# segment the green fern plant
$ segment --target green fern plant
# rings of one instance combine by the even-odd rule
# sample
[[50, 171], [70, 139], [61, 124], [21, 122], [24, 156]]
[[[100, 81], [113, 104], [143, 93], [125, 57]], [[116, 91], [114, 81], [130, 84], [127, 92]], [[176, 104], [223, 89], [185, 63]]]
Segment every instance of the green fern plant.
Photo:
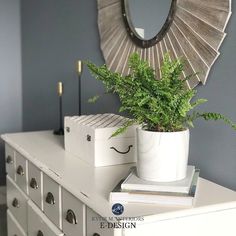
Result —
[[[189, 80], [193, 76], [189, 76], [182, 80], [180, 78], [184, 65], [181, 59], [171, 61], [168, 54], [165, 55], [161, 69], [162, 78], [159, 80], [155, 80], [155, 71], [149, 66], [147, 62], [141, 59], [136, 52], [129, 57], [129, 65], [131, 73], [127, 76], [123, 76], [119, 73], [115, 73], [109, 70], [105, 64], [99, 67], [90, 62], [87, 62], [87, 66], [95, 78], [103, 82], [108, 93], [117, 93], [121, 102], [120, 112], [125, 111], [131, 114], [134, 120], [129, 121], [112, 135], [115, 136], [125, 131], [130, 125], [137, 124], [142, 124], [144, 128], [151, 131], [168, 132], [182, 131], [189, 127], [193, 127], [193, 121], [201, 117], [205, 120], [222, 120], [236, 130], [236, 125], [229, 119], [218, 113], [202, 113], [194, 111], [190, 115], [190, 111], [194, 109], [201, 104], [205, 103], [207, 99], [199, 99], [194, 102], [190, 102], [196, 96], [197, 90], [193, 89], [186, 89], [186, 80]], [[99, 98], [96, 96], [90, 100], [94, 102]]]

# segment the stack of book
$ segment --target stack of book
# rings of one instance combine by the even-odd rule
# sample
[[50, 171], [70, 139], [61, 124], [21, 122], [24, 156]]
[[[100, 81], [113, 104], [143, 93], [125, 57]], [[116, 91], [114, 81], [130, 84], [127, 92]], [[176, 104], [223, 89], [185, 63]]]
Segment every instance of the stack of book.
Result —
[[200, 170], [195, 168], [194, 166], [188, 166], [186, 178], [178, 181], [170, 182], [160, 182], [148, 181], [138, 178], [136, 170], [136, 167], [132, 167], [130, 172], [128, 176], [124, 179], [120, 181], [110, 194], [110, 203], [145, 203], [166, 205], [173, 206], [193, 206], [194, 203], [199, 175]]

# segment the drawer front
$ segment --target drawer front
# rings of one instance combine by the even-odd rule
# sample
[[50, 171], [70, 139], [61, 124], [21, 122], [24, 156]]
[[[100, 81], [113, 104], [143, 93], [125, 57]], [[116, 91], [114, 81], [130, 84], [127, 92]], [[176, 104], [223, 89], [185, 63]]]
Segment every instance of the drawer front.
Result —
[[19, 187], [27, 194], [28, 194], [27, 178], [28, 170], [27, 165], [28, 161], [20, 154], [17, 151], [15, 156], [16, 160], [16, 182]]
[[36, 206], [33, 202], [29, 201], [28, 204], [28, 218], [29, 216], [28, 225], [28, 236], [61, 236], [64, 234], [41, 212]]
[[[90, 236], [113, 236], [114, 234], [114, 230], [112, 229], [108, 229], [106, 223], [108, 222], [101, 220], [101, 216], [96, 213], [91, 209], [87, 207], [87, 215], [86, 213], [87, 219], [86, 230], [87, 234], [85, 235]], [[102, 223], [105, 228], [103, 228], [101, 227], [101, 223]]]
[[42, 206], [42, 172], [36, 167], [31, 163], [29, 161], [28, 166], [28, 183], [29, 195], [32, 201], [33, 201], [37, 204], [39, 208], [43, 209]]
[[58, 184], [45, 174], [43, 174], [43, 208], [45, 213], [53, 223], [61, 229], [61, 188]]
[[5, 153], [6, 167], [6, 171], [9, 177], [10, 176], [15, 182], [15, 152], [13, 148], [7, 144], [5, 146]]
[[8, 208], [14, 216], [21, 226], [26, 233], [27, 231], [27, 197], [22, 191], [18, 189], [15, 183], [8, 177], [7, 178], [7, 204]]
[[62, 191], [62, 228], [64, 233], [69, 236], [81, 236], [83, 235], [85, 218], [84, 220], [85, 211], [85, 207], [81, 201], [74, 197], [74, 196], [64, 189]]
[[19, 225], [14, 217], [8, 209], [7, 214], [7, 224], [8, 232], [8, 236], [26, 236], [26, 234], [23, 230]]

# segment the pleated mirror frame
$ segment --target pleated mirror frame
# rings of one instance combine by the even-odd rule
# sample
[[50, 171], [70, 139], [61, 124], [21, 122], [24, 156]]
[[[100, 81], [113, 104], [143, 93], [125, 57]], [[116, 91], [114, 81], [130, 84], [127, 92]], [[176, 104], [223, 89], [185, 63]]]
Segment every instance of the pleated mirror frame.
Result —
[[182, 57], [185, 62], [184, 71], [182, 75], [183, 78], [196, 73], [187, 83], [188, 88], [194, 88], [200, 83], [205, 84], [209, 73], [212, 66], [220, 54], [219, 49], [226, 35], [225, 30], [231, 14], [231, 0], [177, 0], [173, 22], [161, 40], [151, 47], [145, 48], [136, 45], [131, 39], [126, 29], [122, 14], [122, 0], [97, 0], [98, 4], [98, 24], [99, 28], [101, 49], [108, 68], [115, 72], [119, 72], [123, 75], [129, 74], [128, 59], [133, 52], [137, 52], [143, 59], [148, 61], [150, 65], [155, 69], [157, 79], [161, 78], [161, 74], [159, 69], [162, 63], [164, 54], [168, 51], [172, 60]]

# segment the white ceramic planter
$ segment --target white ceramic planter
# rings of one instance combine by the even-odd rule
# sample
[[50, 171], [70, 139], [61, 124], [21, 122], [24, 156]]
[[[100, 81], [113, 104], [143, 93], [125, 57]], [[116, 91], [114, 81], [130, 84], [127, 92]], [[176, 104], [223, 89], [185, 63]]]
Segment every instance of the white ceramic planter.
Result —
[[176, 181], [182, 179], [186, 177], [189, 149], [189, 130], [182, 131], [178, 132], [157, 132], [147, 131], [137, 127], [137, 153], [138, 157], [137, 162], [137, 168], [138, 176], [143, 179], [148, 180], [162, 182], [167, 182]]

